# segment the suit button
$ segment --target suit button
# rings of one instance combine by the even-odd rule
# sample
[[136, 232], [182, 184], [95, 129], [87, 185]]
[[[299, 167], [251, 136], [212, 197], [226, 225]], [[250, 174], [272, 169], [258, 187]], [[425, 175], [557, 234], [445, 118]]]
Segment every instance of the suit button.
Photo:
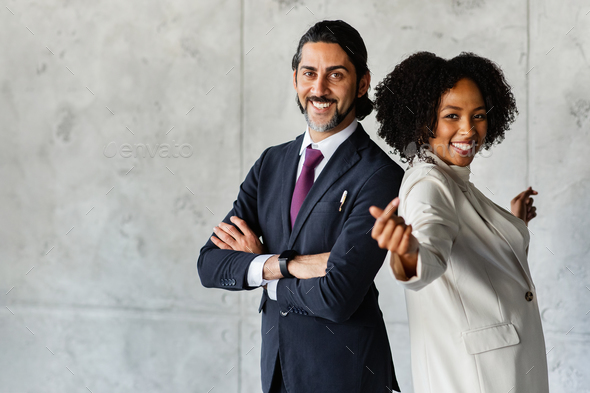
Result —
[[236, 281], [235, 283], [235, 279], [231, 279], [231, 285], [235, 285]]
[[288, 314], [288, 312], [286, 312], [280, 311], [281, 316], [286, 317]]
[[225, 279], [221, 279], [221, 285], [224, 286], [225, 284]]
[[528, 302], [532, 301], [534, 297], [532, 292], [530, 291], [528, 291], [527, 293], [526, 291], [525, 298]]

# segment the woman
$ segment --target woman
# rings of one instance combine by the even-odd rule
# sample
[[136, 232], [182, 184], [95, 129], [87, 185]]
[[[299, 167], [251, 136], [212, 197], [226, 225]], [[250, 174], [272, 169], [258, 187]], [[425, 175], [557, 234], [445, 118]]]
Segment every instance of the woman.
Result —
[[[549, 392], [544, 339], [535, 290], [527, 260], [529, 238], [527, 223], [537, 215], [531, 196], [538, 194], [530, 187], [511, 201], [512, 214], [488, 199], [469, 181], [471, 163], [476, 153], [502, 140], [517, 111], [512, 93], [499, 67], [487, 59], [468, 53], [446, 60], [425, 51], [413, 55], [398, 65], [376, 88], [377, 119], [380, 123], [379, 135], [411, 164], [404, 177], [399, 195], [384, 211], [376, 207], [371, 207], [371, 214], [377, 219], [372, 234], [381, 247], [390, 251], [390, 265], [397, 280], [405, 287], [411, 339], [414, 392], [497, 392], [504, 393], [531, 392], [540, 393]], [[397, 207], [400, 216], [393, 214]]]

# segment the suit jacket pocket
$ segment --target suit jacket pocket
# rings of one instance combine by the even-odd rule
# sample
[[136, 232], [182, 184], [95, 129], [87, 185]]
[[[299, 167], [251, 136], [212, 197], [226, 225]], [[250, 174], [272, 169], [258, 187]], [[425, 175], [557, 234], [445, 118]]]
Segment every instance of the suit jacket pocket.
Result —
[[520, 341], [517, 331], [512, 323], [502, 323], [494, 325], [462, 332], [462, 335], [466, 349], [469, 354], [473, 355], [501, 348], [518, 344]]
[[340, 203], [339, 202], [319, 201], [321, 202], [317, 202], [312, 211], [312, 214], [323, 213], [332, 213], [336, 214], [340, 212], [339, 211]]

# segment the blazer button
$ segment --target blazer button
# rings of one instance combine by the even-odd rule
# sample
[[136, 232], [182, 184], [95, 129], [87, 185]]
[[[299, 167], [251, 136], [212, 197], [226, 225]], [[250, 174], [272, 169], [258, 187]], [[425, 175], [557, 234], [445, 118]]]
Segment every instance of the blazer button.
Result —
[[527, 293], [526, 291], [525, 298], [528, 302], [532, 301], [534, 297], [532, 292], [530, 291], [528, 291]]
[[280, 311], [281, 316], [286, 317], [288, 314], [288, 312], [286, 312]]

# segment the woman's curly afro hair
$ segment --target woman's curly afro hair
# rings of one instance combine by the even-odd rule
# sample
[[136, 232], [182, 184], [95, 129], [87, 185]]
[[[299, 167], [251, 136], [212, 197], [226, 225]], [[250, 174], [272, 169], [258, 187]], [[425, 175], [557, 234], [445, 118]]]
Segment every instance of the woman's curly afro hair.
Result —
[[395, 67], [376, 88], [375, 105], [377, 112], [376, 117], [380, 124], [378, 134], [401, 156], [402, 161], [411, 163], [416, 155], [423, 159], [421, 146], [427, 145], [430, 138], [436, 130], [439, 106], [442, 95], [454, 87], [459, 80], [465, 78], [473, 80], [480, 89], [486, 107], [488, 123], [487, 133], [482, 148], [488, 149], [495, 143], [501, 142], [506, 132], [518, 113], [513, 94], [499, 66], [487, 59], [474, 54], [464, 52], [449, 61], [429, 52], [419, 52], [412, 55]]

